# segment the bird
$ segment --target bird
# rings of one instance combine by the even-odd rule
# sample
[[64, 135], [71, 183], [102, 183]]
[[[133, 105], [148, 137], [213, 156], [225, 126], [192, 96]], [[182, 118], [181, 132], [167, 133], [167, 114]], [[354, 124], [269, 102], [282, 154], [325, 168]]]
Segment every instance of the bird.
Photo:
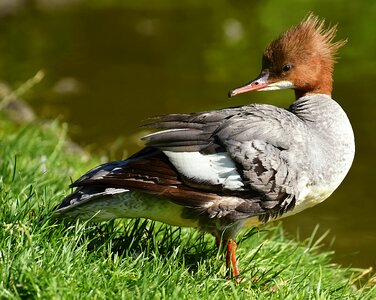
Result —
[[331, 98], [333, 70], [338, 50], [347, 40], [333, 41], [337, 31], [337, 25], [327, 27], [323, 19], [311, 13], [296, 25], [290, 28], [269, 44], [263, 52], [261, 72], [255, 79], [229, 92], [230, 97], [248, 92], [287, 89], [294, 89], [295, 98], [287, 109], [267, 104], [253, 104], [210, 111], [182, 114], [169, 114], [152, 118], [144, 125], [156, 131], [143, 137], [145, 147], [127, 159], [105, 163], [90, 170], [71, 185], [75, 190], [62, 201], [53, 212], [58, 218], [88, 220], [101, 222], [118, 218], [145, 218], [180, 227], [191, 227], [213, 235], [226, 250], [226, 265], [232, 278], [241, 278], [236, 253], [236, 237], [242, 228], [262, 225], [270, 221], [298, 213], [321, 202], [330, 196], [342, 182], [351, 167], [355, 152], [354, 134], [348, 116], [338, 103]]

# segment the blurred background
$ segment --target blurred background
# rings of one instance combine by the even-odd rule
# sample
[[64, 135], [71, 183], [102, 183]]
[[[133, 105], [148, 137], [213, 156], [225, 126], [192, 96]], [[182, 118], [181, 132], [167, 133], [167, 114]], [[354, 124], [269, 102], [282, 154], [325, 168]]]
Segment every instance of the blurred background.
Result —
[[282, 32], [300, 21], [310, 12], [325, 18], [329, 24], [338, 24], [338, 39], [348, 39], [348, 44], [340, 50], [340, 61], [335, 67], [333, 97], [343, 106], [352, 122], [356, 136], [357, 152], [352, 169], [339, 189], [324, 203], [283, 221], [284, 226], [290, 234], [302, 240], [311, 234], [316, 225], [320, 224], [319, 235], [330, 229], [325, 245], [335, 251], [334, 261], [345, 266], [363, 267], [376, 266], [376, 199], [373, 188], [376, 183], [375, 95], [376, 69], [376, 2], [372, 0], [355, 1], [325, 0], [290, 1], [270, 0], [259, 1], [141, 0], [126, 1], [114, 0], [0, 0], [0, 84], [15, 89], [42, 69], [46, 73], [44, 80], [23, 97], [40, 118], [59, 119], [69, 124], [69, 133], [72, 139], [92, 152], [106, 155], [109, 159], [121, 159], [141, 148], [140, 138], [146, 131], [138, 126], [149, 117], [160, 114], [193, 112], [254, 103], [269, 103], [287, 108], [294, 99], [293, 91], [259, 92], [227, 99], [227, 91], [252, 79], [259, 73], [262, 51], [268, 43]]

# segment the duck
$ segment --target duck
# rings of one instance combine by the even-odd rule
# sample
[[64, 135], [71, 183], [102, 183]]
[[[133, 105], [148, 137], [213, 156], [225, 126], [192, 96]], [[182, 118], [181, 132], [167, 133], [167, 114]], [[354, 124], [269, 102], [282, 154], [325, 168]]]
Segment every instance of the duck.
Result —
[[255, 79], [229, 92], [230, 97], [249, 92], [294, 89], [295, 99], [287, 109], [267, 104], [255, 104], [187, 114], [169, 114], [152, 118], [145, 126], [156, 130], [143, 137], [145, 147], [127, 159], [105, 163], [90, 170], [71, 185], [74, 189], [53, 212], [55, 216], [62, 219], [102, 222], [118, 218], [145, 218], [175, 226], [194, 228], [213, 235], [226, 252], [226, 265], [231, 277], [239, 278], [240, 273], [236, 252], [237, 247], [236, 238], [241, 229], [256, 226], [295, 214], [324, 201], [337, 189], [350, 169], [355, 153], [354, 135], [348, 116], [338, 103], [332, 99], [333, 69], [338, 49], [347, 42], [342, 40], [334, 42], [337, 26], [325, 26], [325, 20], [311, 13], [270, 43], [263, 52], [261, 72]]

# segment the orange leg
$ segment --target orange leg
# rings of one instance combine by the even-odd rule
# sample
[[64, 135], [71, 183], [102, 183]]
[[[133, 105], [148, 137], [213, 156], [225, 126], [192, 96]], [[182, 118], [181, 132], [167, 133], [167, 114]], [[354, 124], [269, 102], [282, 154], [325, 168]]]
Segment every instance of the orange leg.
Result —
[[238, 263], [236, 257], [236, 253], [237, 245], [235, 241], [233, 240], [228, 240], [227, 245], [226, 261], [226, 265], [229, 270], [232, 277], [238, 277], [240, 273], [238, 266]]

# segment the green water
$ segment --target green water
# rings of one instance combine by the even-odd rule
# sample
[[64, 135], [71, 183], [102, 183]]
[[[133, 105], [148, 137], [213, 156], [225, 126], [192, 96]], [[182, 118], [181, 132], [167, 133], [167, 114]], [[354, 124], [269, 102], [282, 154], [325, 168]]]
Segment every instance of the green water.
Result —
[[138, 150], [142, 146], [138, 139], [145, 131], [138, 126], [150, 116], [175, 112], [193, 112], [252, 103], [268, 103], [287, 107], [293, 99], [293, 91], [284, 91], [247, 94], [228, 100], [226, 95], [229, 90], [255, 77], [259, 73], [261, 53], [268, 42], [290, 26], [300, 21], [311, 10], [332, 23], [339, 23], [338, 39], [348, 38], [348, 43], [340, 52], [340, 59], [335, 68], [333, 97], [343, 106], [352, 122], [356, 136], [357, 152], [352, 169], [339, 189], [324, 203], [285, 220], [284, 225], [291, 234], [295, 235], [299, 227], [300, 238], [306, 238], [319, 223], [321, 232], [331, 229], [326, 245], [335, 237], [332, 249], [336, 252], [334, 260], [345, 265], [365, 267], [376, 265], [376, 223], [375, 219], [376, 203], [373, 188], [375, 184], [375, 158], [376, 148], [375, 127], [376, 38], [376, 2], [372, 1], [212, 1], [153, 1], [76, 1], [72, 5], [55, 7], [46, 1], [27, 2], [9, 13], [0, 10], [0, 79], [16, 87], [42, 69], [46, 70], [46, 79], [25, 97], [41, 118], [60, 118], [70, 124], [70, 134], [76, 142], [90, 147], [93, 151], [103, 152], [117, 159]]

